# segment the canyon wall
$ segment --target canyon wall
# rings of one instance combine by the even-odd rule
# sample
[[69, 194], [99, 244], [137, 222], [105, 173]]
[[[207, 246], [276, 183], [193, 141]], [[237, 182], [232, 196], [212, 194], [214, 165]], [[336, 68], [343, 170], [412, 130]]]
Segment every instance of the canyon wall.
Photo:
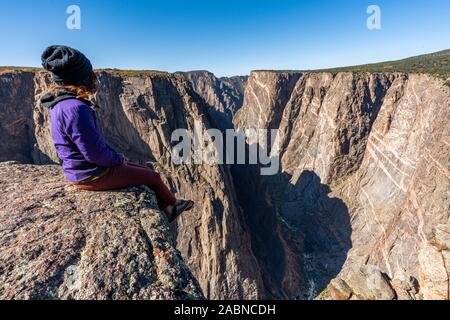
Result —
[[248, 77], [244, 76], [224, 77], [218, 78], [213, 74], [207, 71], [191, 71], [189, 72], [178, 72], [178, 74], [191, 83], [194, 90], [197, 93], [204, 99], [209, 106], [210, 112], [217, 120], [222, 129], [230, 128], [234, 114], [243, 106], [245, 88]]
[[279, 219], [292, 227], [290, 233], [303, 240], [302, 257], [310, 292], [316, 296], [322, 291], [323, 298], [449, 298], [449, 248], [450, 214], [449, 205], [450, 175], [449, 166], [450, 144], [450, 93], [443, 81], [425, 75], [385, 74], [253, 72], [247, 84], [244, 105], [234, 119], [237, 128], [253, 127], [279, 129], [281, 173], [276, 176], [265, 178], [262, 183], [268, 195], [267, 206], [277, 213]]

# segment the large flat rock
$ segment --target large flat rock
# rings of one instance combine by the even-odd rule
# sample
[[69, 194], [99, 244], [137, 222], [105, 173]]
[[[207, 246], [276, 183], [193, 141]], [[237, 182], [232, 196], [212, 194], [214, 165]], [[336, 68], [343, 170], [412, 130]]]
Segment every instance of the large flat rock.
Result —
[[66, 184], [59, 166], [22, 165], [14, 163], [0, 163], [0, 187], [2, 194], [0, 201], [0, 299], [202, 299], [203, 295], [195, 279], [175, 248], [167, 220], [157, 208], [154, 193], [146, 187], [137, 187], [124, 190], [107, 192], [90, 192], [78, 191]]

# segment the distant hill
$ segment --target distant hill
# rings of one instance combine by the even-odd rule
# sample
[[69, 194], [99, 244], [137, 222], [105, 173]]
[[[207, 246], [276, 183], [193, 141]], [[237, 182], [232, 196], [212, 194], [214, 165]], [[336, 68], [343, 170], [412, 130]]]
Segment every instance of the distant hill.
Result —
[[367, 72], [372, 73], [395, 72], [429, 74], [447, 80], [447, 84], [450, 84], [450, 49], [445, 50], [433, 53], [416, 56], [400, 60], [353, 66], [316, 70], [312, 70], [296, 71], [299, 72]]
[[427, 73], [448, 80], [450, 77], [450, 49], [434, 53], [415, 56], [400, 60], [377, 63], [355, 66], [328, 69], [327, 71], [334, 71], [339, 72], [343, 71], [356, 72], [369, 72], [373, 73], [378, 72], [393, 72], [416, 73]]

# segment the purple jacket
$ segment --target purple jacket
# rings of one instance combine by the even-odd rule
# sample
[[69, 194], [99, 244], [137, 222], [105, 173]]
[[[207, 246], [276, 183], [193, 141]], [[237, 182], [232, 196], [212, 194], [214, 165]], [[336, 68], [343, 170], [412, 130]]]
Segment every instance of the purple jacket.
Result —
[[124, 159], [123, 156], [119, 154], [106, 144], [103, 137], [96, 118], [95, 113], [85, 102], [72, 98], [60, 101], [52, 101], [44, 103], [51, 108], [51, 127], [54, 143], [59, 156], [63, 163], [63, 168], [66, 178], [71, 182], [80, 182], [91, 178], [104, 172], [106, 168], [121, 165]]

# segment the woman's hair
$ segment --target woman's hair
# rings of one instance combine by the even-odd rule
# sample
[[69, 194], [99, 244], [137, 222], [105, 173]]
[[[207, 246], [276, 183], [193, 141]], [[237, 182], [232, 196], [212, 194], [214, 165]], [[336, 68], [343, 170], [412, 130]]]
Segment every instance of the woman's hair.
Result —
[[76, 84], [64, 84], [52, 83], [49, 88], [51, 92], [55, 93], [61, 89], [65, 89], [70, 92], [74, 93], [78, 99], [90, 100], [92, 96], [97, 90], [97, 83], [96, 85], [97, 77], [93, 71], [88, 77], [81, 81]]

